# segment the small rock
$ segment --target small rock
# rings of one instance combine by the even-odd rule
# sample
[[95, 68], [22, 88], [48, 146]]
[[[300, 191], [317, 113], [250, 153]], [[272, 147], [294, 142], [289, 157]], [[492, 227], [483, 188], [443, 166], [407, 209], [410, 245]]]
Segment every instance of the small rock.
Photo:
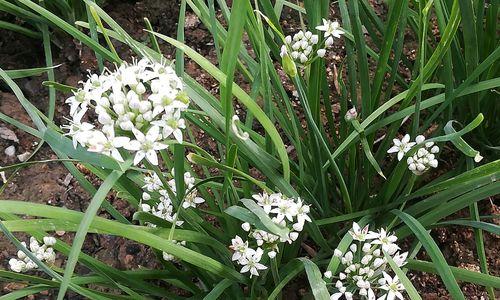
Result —
[[15, 155], [15, 150], [16, 152], [15, 146], [11, 145], [12, 146], [7, 147], [4, 152], [7, 156], [11, 157]]
[[2, 126], [0, 128], [0, 138], [13, 141], [17, 143], [19, 143], [19, 140], [16, 134], [11, 130], [6, 127]]
[[71, 173], [68, 173], [65, 178], [63, 182], [64, 185], [67, 186], [71, 183], [71, 180], [73, 177]]
[[19, 160], [19, 161], [23, 162], [27, 160], [29, 157], [31, 153], [27, 151], [28, 152], [25, 152], [21, 154], [17, 155], [17, 157]]

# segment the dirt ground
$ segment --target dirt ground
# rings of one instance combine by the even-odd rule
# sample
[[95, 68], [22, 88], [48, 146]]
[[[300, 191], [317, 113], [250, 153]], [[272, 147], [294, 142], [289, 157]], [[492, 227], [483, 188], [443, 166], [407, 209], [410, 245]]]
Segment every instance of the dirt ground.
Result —
[[[0, 197], [2, 199], [19, 200], [46, 204], [84, 211], [90, 200], [90, 196], [79, 186], [62, 164], [54, 162], [34, 165], [20, 170], [7, 185]], [[155, 30], [170, 36], [174, 36], [178, 17], [178, 1], [145, 0], [138, 2], [111, 0], [104, 9], [137, 40], [147, 41], [148, 37], [144, 32], [143, 17], [149, 17]], [[106, 235], [89, 234], [83, 248], [84, 252], [97, 258], [107, 264], [120, 269], [134, 269], [140, 266], [154, 268], [159, 266], [149, 248], [124, 239]], [[79, 80], [86, 77], [87, 69], [96, 70], [96, 62], [91, 50], [79, 44], [64, 34], [56, 34], [62, 48], [53, 47], [54, 62], [61, 65], [56, 71], [56, 81], [70, 85], [76, 85]], [[30, 68], [45, 65], [41, 43], [18, 34], [0, 30], [0, 68], [7, 69]], [[479, 269], [475, 251], [472, 230], [454, 227], [433, 230], [433, 235], [451, 265], [474, 270]], [[18, 141], [0, 138], [0, 165], [5, 166], [19, 162], [16, 155], [34, 151], [38, 143], [36, 138], [9, 125], [0, 122], [0, 130], [10, 133], [14, 133]], [[213, 44], [209, 34], [194, 14], [189, 13], [186, 22], [186, 43], [214, 62], [216, 58]], [[447, 292], [438, 276], [415, 272], [410, 274], [410, 278], [425, 299], [447, 299]], [[45, 76], [16, 80], [27, 98], [42, 111], [46, 111], [48, 100], [48, 92], [41, 84]], [[0, 83], [0, 111], [28, 125], [32, 125], [28, 116], [8, 88]], [[485, 234], [486, 253], [491, 273], [498, 276], [500, 272], [499, 237]], [[216, 81], [201, 70], [189, 59], [186, 63], [187, 72], [214, 94], [218, 94], [218, 85]], [[16, 249], [4, 237], [0, 235], [0, 268], [8, 268], [8, 259], [16, 254]], [[290, 284], [285, 293], [288, 299], [296, 299], [305, 294], [307, 287], [303, 284], [304, 280], [297, 279]], [[484, 288], [471, 284], [463, 284], [462, 289], [468, 299], [484, 299], [487, 295]], [[65, 124], [64, 116], [69, 112], [64, 102], [67, 96], [58, 92], [55, 119], [57, 124]], [[125, 202], [110, 194], [109, 201], [126, 217], [131, 217], [134, 211]], [[35, 156], [33, 160], [44, 160], [58, 158], [45, 144]], [[297, 28], [297, 16], [287, 13], [284, 18], [284, 27], [293, 32]], [[484, 201], [481, 211], [485, 214], [499, 214], [498, 207], [492, 202]], [[344, 54], [343, 46], [339, 43], [328, 61], [332, 64], [339, 61]], [[15, 284], [0, 282], [0, 295], [21, 288]], [[197, 143], [207, 150], [214, 147], [213, 141], [204, 137], [201, 132]], [[117, 45], [117, 50], [122, 58], [128, 59], [134, 54], [123, 45]], [[174, 49], [160, 41], [160, 47], [167, 58], [172, 57]], [[9, 146], [15, 147], [15, 156], [2, 155]], [[36, 299], [52, 299], [52, 294], [44, 293], [36, 296]], [[59, 238], [71, 243], [72, 234], [66, 233]], [[377, 9], [382, 17], [385, 13], [384, 6], [376, 4]], [[94, 178], [88, 178], [97, 188], [99, 181]], [[68, 294], [68, 299], [78, 299], [75, 295]], [[407, 49], [406, 53], [411, 60], [412, 51]], [[22, 240], [27, 240], [28, 236], [16, 235]], [[59, 257], [56, 264], [62, 265], [64, 261]], [[78, 273], [85, 274], [87, 270], [77, 269]], [[426, 259], [425, 253], [421, 253], [419, 258]], [[11, 16], [0, 15], [0, 19], [7, 18]], [[106, 216], [105, 212], [100, 212], [101, 216]], [[329, 67], [329, 72], [333, 72], [333, 68]], [[460, 213], [467, 217], [467, 212]]]

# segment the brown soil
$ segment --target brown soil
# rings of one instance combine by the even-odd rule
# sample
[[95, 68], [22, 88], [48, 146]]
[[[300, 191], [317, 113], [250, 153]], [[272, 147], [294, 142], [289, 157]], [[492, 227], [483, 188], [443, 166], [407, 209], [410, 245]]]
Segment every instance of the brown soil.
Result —
[[[9, 182], [0, 198], [47, 204], [84, 212], [91, 198], [71, 176], [62, 164], [54, 162], [33, 165], [17, 172]], [[178, 6], [177, 1], [147, 0], [137, 2], [110, 0], [104, 9], [138, 41], [147, 41], [148, 37], [144, 32], [143, 17], [148, 17], [156, 31], [171, 36], [175, 35]], [[106, 235], [89, 234], [83, 248], [84, 252], [118, 269], [134, 269], [139, 267], [158, 268], [158, 264], [151, 250], [144, 246], [124, 239]], [[62, 34], [57, 34], [61, 47], [53, 47], [54, 63], [62, 65], [56, 70], [56, 81], [70, 85], [76, 85], [79, 80], [85, 77], [88, 69], [95, 70], [97, 65], [94, 54], [91, 50]], [[30, 68], [45, 65], [41, 42], [8, 31], [0, 30], [0, 67], [4, 69]], [[454, 227], [434, 230], [433, 235], [451, 265], [478, 271], [478, 265], [472, 231]], [[186, 24], [186, 40], [189, 45], [216, 64], [216, 56], [211, 37], [194, 13], [188, 13]], [[443, 299], [447, 297], [447, 292], [438, 276], [416, 272], [410, 274], [410, 278], [425, 299]], [[45, 112], [48, 102], [48, 91], [41, 84], [46, 76], [41, 76], [16, 80], [26, 97], [41, 110]], [[0, 111], [32, 127], [30, 119], [8, 87], [0, 83]], [[16, 134], [19, 142], [0, 138], [0, 150], [2, 154], [8, 146], [14, 146], [17, 154], [34, 151], [39, 141], [34, 137], [0, 121], [0, 127], [6, 127]], [[195, 79], [216, 96], [219, 91], [217, 82], [197, 66], [194, 62], [186, 60], [186, 71]], [[499, 237], [485, 234], [485, 245], [491, 274], [499, 275], [500, 257], [498, 253]], [[16, 254], [16, 248], [4, 237], [0, 235], [0, 268], [8, 268], [8, 259]], [[298, 299], [307, 293], [308, 286], [299, 278], [290, 284], [286, 292], [287, 299]], [[463, 284], [462, 289], [468, 299], [481, 299], [487, 296], [484, 288], [471, 284]], [[69, 112], [63, 102], [67, 96], [58, 92], [55, 119], [57, 124], [65, 124], [63, 117]], [[111, 194], [108, 199], [125, 217], [130, 218], [134, 210], [124, 201]], [[216, 151], [215, 143], [201, 132], [197, 132], [197, 143], [205, 149]], [[44, 145], [32, 160], [44, 160], [57, 158], [48, 146]], [[345, 53], [343, 45], [339, 43], [329, 59], [330, 66], [341, 61]], [[298, 24], [296, 15], [285, 10], [285, 28], [295, 29]], [[0, 295], [23, 287], [22, 285], [6, 282], [0, 282]], [[117, 45], [116, 49], [122, 58], [128, 59], [134, 55], [125, 45]], [[15, 156], [0, 155], [0, 165], [5, 166], [19, 162]], [[166, 58], [171, 58], [175, 51], [172, 47], [160, 41], [160, 46]], [[486, 214], [498, 213], [498, 208], [493, 204], [486, 203], [482, 210]], [[52, 293], [45, 292], [27, 299], [52, 299]], [[66, 233], [59, 238], [70, 244], [74, 234]], [[384, 6], [377, 4], [376, 7], [382, 16], [385, 12]], [[92, 177], [87, 177], [95, 186], [99, 186], [99, 180]], [[15, 234], [21, 240], [28, 240], [28, 236], [21, 234]], [[63, 257], [58, 257], [57, 263], [60, 267], [64, 263]], [[0, 14], [0, 19], [15, 20], [4, 14]], [[77, 273], [84, 274], [89, 271], [77, 267]], [[76, 295], [68, 293], [67, 299], [79, 299]], [[412, 59], [412, 51], [407, 51], [408, 58]], [[333, 75], [333, 68], [328, 66], [328, 72]], [[243, 114], [243, 110], [236, 106], [237, 112]], [[338, 12], [337, 8], [331, 7], [334, 14]], [[244, 88], [247, 87], [243, 80], [239, 80]], [[290, 96], [293, 88], [287, 86]], [[338, 104], [334, 103], [334, 107], [338, 113]], [[428, 259], [423, 252], [420, 258]], [[101, 211], [100, 215], [106, 217], [106, 213]], [[336, 93], [332, 85], [332, 94]], [[463, 216], [467, 216], [467, 212], [462, 212]]]

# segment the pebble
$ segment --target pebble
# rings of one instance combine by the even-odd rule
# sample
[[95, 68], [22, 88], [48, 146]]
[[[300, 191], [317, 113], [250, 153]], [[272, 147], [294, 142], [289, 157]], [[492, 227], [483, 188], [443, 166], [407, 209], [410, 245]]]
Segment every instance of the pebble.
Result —
[[16, 152], [15, 146], [11, 145], [12, 146], [7, 147], [4, 152], [7, 156], [11, 157], [15, 155], [15, 150]]
[[24, 152], [24, 153], [17, 155], [17, 157], [19, 160], [19, 161], [23, 162], [27, 160], [29, 157], [31, 153], [29, 152]]

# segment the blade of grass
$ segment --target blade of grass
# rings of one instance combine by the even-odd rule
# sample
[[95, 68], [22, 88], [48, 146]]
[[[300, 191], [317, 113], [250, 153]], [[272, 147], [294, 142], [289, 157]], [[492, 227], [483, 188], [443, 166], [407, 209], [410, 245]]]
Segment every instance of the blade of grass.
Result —
[[420, 222], [411, 216], [399, 210], [392, 210], [391, 212], [403, 220], [412, 231], [416, 237], [422, 244], [431, 258], [443, 282], [454, 299], [465, 299], [465, 298], [451, 270], [442, 253], [437, 245], [430, 235], [425, 229]]
[[115, 182], [120, 178], [123, 173], [119, 171], [113, 171], [106, 179], [94, 195], [86, 211], [85, 215], [80, 224], [73, 241], [72, 247], [67, 260], [63, 278], [61, 284], [57, 298], [59, 300], [63, 299], [69, 286], [73, 272], [75, 267], [88, 230], [92, 221], [105, 198], [106, 198], [107, 194], [112, 188]]

